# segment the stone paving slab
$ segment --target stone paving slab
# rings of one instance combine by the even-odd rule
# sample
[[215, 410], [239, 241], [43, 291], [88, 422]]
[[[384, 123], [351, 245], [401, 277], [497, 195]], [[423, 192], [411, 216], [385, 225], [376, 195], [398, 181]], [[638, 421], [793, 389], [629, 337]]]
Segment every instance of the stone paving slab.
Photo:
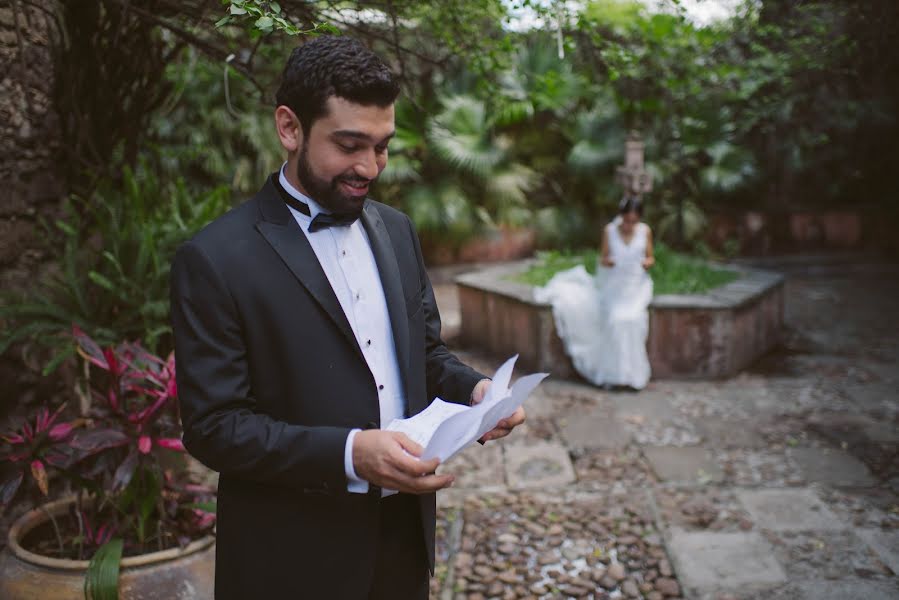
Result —
[[561, 436], [570, 448], [581, 450], [608, 449], [620, 449], [625, 447], [630, 443], [632, 438], [631, 434], [615, 421], [604, 415], [594, 414], [565, 419], [563, 426], [560, 422]]
[[761, 533], [774, 549], [774, 558], [784, 567], [790, 581], [802, 581], [818, 579], [839, 580], [854, 577], [869, 579], [880, 579], [890, 576], [890, 571], [861, 539], [851, 531], [779, 531], [762, 530]]
[[465, 449], [451, 460], [445, 467], [440, 469], [440, 473], [450, 473], [456, 476], [454, 487], [459, 488], [473, 488], [493, 486], [501, 486], [505, 484], [505, 475], [503, 459], [503, 449], [501, 445], [496, 443], [489, 443], [482, 446], [478, 444], [474, 444]]
[[528, 417], [574, 418], [583, 414], [601, 413], [611, 417], [614, 411], [614, 405], [603, 391], [592, 387], [560, 380], [554, 380], [550, 379], [543, 382], [526, 401], [525, 406]]
[[525, 408], [528, 419], [557, 416], [560, 412], [561, 404], [555, 396], [544, 389], [544, 384], [533, 391], [531, 395], [526, 401]]
[[721, 481], [723, 477], [722, 470], [707, 450], [701, 447], [688, 447], [656, 446], [643, 448], [644, 454], [659, 479], [671, 482], [698, 482]]
[[849, 439], [862, 439], [873, 443], [892, 444], [899, 444], [899, 428], [888, 421], [878, 420], [862, 415], [838, 413], [826, 413], [811, 416], [808, 420], [809, 425], [837, 442]]
[[778, 408], [780, 399], [772, 392], [766, 380], [764, 384], [742, 377], [738, 377], [733, 380], [722, 383], [719, 392], [722, 398], [736, 413], [749, 414], [757, 414], [761, 412], [769, 412]]
[[551, 419], [546, 417], [536, 417], [528, 416], [526, 421], [516, 429], [511, 438], [499, 441], [500, 444], [514, 443], [512, 444], [530, 444], [538, 441], [553, 442], [558, 442], [558, 436], [555, 422]]
[[638, 394], [628, 393], [618, 393], [613, 395], [613, 400], [616, 406], [616, 416], [627, 422], [666, 422], [675, 418], [678, 414], [671, 402], [673, 395], [669, 392], [648, 390], [650, 391], [643, 391]]
[[899, 410], [899, 392], [894, 382], [889, 381], [870, 383], [862, 385], [848, 385], [844, 387], [846, 393], [859, 408], [875, 411], [883, 411], [895, 415]]
[[884, 486], [876, 488], [845, 488], [839, 489], [824, 487], [820, 487], [816, 490], [824, 503], [835, 513], [846, 521], [850, 523], [855, 530], [866, 529], [899, 530], [899, 494]]
[[878, 529], [863, 529], [856, 532], [859, 537], [875, 552], [883, 563], [899, 578], [899, 530], [885, 531]]
[[547, 442], [537, 442], [525, 445], [521, 443], [510, 443], [505, 446], [506, 480], [511, 487], [516, 489], [533, 488], [544, 489], [561, 487], [574, 482], [576, 477], [567, 449], [559, 443]]
[[748, 451], [744, 449], [728, 449], [717, 453], [716, 457], [721, 463], [727, 475], [726, 479], [727, 483], [743, 486], [781, 487], [799, 485], [804, 485], [806, 482], [798, 466], [783, 452], [774, 452], [766, 450], [756, 451]]
[[[899, 584], [881, 581], [873, 581], [861, 579], [850, 579], [837, 581], [816, 579], [808, 581], [795, 582], [778, 590], [765, 592], [755, 595], [738, 598], [749, 600], [899, 600]], [[701, 597], [699, 600], [718, 600], [715, 596]]]
[[704, 444], [713, 448], [747, 448], [758, 449], [766, 447], [765, 441], [759, 433], [751, 427], [747, 427], [745, 420], [727, 419], [712, 417], [706, 417], [696, 422], [696, 429]]
[[737, 496], [758, 527], [778, 531], [825, 530], [837, 530], [846, 529], [848, 525], [831, 512], [818, 498], [813, 490], [807, 489], [776, 489], [742, 490], [737, 491]]
[[697, 488], [668, 488], [659, 486], [653, 491], [659, 512], [660, 520], [670, 527], [691, 531], [750, 531], [754, 526], [752, 520], [739, 501], [734, 490], [726, 487], [704, 486]]
[[671, 532], [668, 548], [676, 567], [676, 572], [683, 586], [698, 595], [719, 590], [744, 592], [753, 589], [773, 587], [784, 583], [788, 580], [785, 571], [773, 557], [773, 547], [757, 532], [692, 532], [676, 529]]
[[866, 465], [853, 456], [841, 450], [830, 448], [797, 447], [790, 450], [790, 456], [799, 466], [808, 481], [838, 486], [872, 486], [879, 482], [872, 476]]

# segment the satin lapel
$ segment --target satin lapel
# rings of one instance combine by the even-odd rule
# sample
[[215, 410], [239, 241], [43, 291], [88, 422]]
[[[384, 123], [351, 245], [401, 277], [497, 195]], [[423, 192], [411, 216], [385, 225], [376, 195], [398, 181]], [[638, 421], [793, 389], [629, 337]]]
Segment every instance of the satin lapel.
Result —
[[410, 409], [408, 384], [409, 380], [409, 341], [408, 318], [400, 271], [391, 239], [376, 207], [369, 201], [364, 209], [361, 219], [369, 239], [378, 269], [390, 318], [400, 372], [405, 386], [406, 407], [407, 415]]
[[260, 193], [259, 199], [262, 218], [256, 225], [257, 229], [280, 257], [293, 274], [325, 311], [360, 357], [364, 357], [345, 314], [308, 240], [279, 196], [270, 180], [265, 185]]

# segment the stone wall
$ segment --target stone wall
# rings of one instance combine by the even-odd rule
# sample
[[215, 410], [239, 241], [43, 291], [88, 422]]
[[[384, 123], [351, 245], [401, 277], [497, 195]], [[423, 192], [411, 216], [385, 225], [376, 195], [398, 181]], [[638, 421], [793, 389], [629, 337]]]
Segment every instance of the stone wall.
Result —
[[[734, 267], [743, 272], [740, 279], [703, 294], [655, 296], [650, 307], [650, 326], [648, 353], [654, 378], [715, 378], [733, 375], [779, 344], [783, 320], [783, 276], [770, 272]], [[533, 287], [511, 280], [515, 275], [526, 270], [534, 261], [527, 260], [495, 266], [457, 277], [462, 321], [460, 335], [462, 343], [472, 345], [503, 358], [518, 353], [520, 365], [528, 369], [551, 372], [555, 377], [568, 378], [577, 375], [556, 331], [551, 306], [534, 300]]]
[[[52, 221], [65, 194], [65, 186], [57, 164], [61, 135], [53, 100], [53, 60], [50, 46], [51, 24], [48, 13], [21, 2], [0, 4], [0, 292], [28, 290], [45, 271], [53, 257], [41, 244], [43, 229], [39, 221], [41, 217]], [[59, 390], [57, 379], [39, 377], [40, 360], [26, 360], [21, 348], [14, 348], [0, 357], [0, 380], [4, 385], [4, 400], [0, 402], [0, 417], [56, 396]], [[53, 3], [40, 0], [33, 3], [52, 11]]]
[[[40, 246], [41, 229], [38, 222], [39, 216], [52, 217], [64, 193], [64, 185], [55, 161], [60, 142], [59, 123], [52, 103], [53, 63], [49, 44], [52, 26], [45, 12], [21, 2], [0, 5], [0, 290], [21, 289], [31, 282], [47, 257], [43, 255]], [[47, 10], [52, 10], [53, 3], [45, 2]]]

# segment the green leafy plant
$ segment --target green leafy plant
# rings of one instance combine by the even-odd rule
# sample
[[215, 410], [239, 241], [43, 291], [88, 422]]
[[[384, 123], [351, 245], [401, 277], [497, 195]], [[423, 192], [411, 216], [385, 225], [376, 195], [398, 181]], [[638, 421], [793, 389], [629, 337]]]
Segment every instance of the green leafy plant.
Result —
[[590, 249], [579, 252], [553, 251], [541, 251], [537, 253], [537, 262], [525, 272], [515, 277], [517, 281], [538, 287], [546, 285], [556, 273], [582, 265], [590, 274], [595, 273], [599, 253], [594, 249]]
[[[674, 251], [662, 243], [656, 243], [654, 249], [656, 262], [650, 273], [653, 279], [655, 295], [668, 294], [686, 294], [701, 293], [735, 280], [740, 276], [735, 271], [699, 260]], [[514, 278], [518, 281], [535, 286], [544, 286], [559, 272], [581, 265], [590, 273], [595, 274], [598, 262], [598, 252], [594, 248], [577, 252], [545, 251], [538, 253], [537, 262], [526, 271]]]
[[680, 253], [674, 251], [664, 244], [658, 242], [654, 248], [656, 260], [656, 264], [651, 271], [654, 284], [654, 291], [655, 295], [670, 294], [696, 294], [705, 292], [736, 280], [740, 277], [739, 273], [730, 269]]
[[118, 600], [118, 580], [123, 547], [123, 540], [115, 539], [103, 545], [94, 555], [90, 561], [88, 570], [84, 583], [84, 594], [86, 599], [93, 600]]
[[142, 168], [135, 172], [125, 169], [122, 187], [104, 186], [88, 201], [74, 198], [63, 208], [63, 217], [47, 228], [47, 243], [52, 248], [60, 248], [57, 270], [29, 294], [4, 298], [0, 316], [10, 324], [0, 339], [0, 353], [16, 342], [29, 342], [43, 348], [50, 357], [44, 370], [48, 373], [73, 354], [70, 335], [72, 324], [93, 333], [101, 343], [108, 344], [119, 339], [143, 339], [152, 350], [164, 349], [171, 344], [168, 314], [170, 264], [177, 246], [200, 228], [230, 207], [230, 195], [226, 187], [194, 195], [182, 180], [165, 183]]
[[[613, 161], [613, 131], [639, 130], [650, 145], [647, 153], [657, 189], [649, 198], [677, 217], [663, 236], [682, 249], [690, 247], [684, 215], [692, 206], [707, 214], [723, 209], [804, 203], [811, 207], [869, 197], [890, 211], [897, 187], [891, 142], [896, 137], [897, 55], [889, 44], [899, 21], [899, 10], [889, 1], [744, 2], [730, 18], [704, 27], [688, 20], [682, 2], [665, 2], [673, 11], [655, 11], [637, 0], [596, 0], [565, 7], [558, 3], [464, 0], [385, 3], [231, 0], [169, 4], [163, 12], [107, 0], [89, 14], [64, 4], [61, 41], [59, 68], [71, 135], [67, 180], [84, 173], [108, 178], [135, 161], [149, 141], [168, 153], [165, 173], [182, 173], [197, 187], [229, 181], [236, 192], [252, 192], [280, 152], [271, 146], [270, 96], [283, 61], [299, 34], [329, 31], [324, 22], [360, 39], [386, 58], [401, 80], [405, 97], [419, 112], [413, 133], [423, 140], [401, 174], [403, 189], [391, 188], [383, 199], [405, 207], [427, 202], [415, 219], [433, 235], [467, 236], [489, 222], [504, 222], [484, 181], [527, 197], [526, 212], [516, 201], [508, 215], [542, 214], [549, 244], [576, 246], [587, 242], [594, 224], [606, 219], [618, 196], [611, 171], [590, 165]], [[432, 138], [431, 118], [451, 108], [449, 98], [460, 97], [483, 105], [482, 138], [454, 128], [440, 151]], [[611, 107], [616, 114], [613, 128], [584, 137], [577, 126]], [[524, 167], [477, 178], [478, 190], [466, 178], [471, 168], [481, 171], [490, 163]], [[129, 60], [123, 76], [124, 40], [142, 39], [140, 61]], [[514, 23], [513, 13], [529, 10], [542, 25]], [[239, 74], [229, 97], [223, 82], [229, 72]], [[133, 99], [111, 111], [109, 98]], [[502, 145], [503, 161], [495, 163], [494, 145]]]
[[147, 133], [153, 145], [144, 168], [150, 168], [164, 180], [176, 181], [182, 177], [193, 188], [210, 189], [227, 184], [236, 196], [245, 197], [257, 191], [266, 177], [280, 166], [284, 159], [284, 153], [275, 131], [271, 107], [260, 103], [250, 83], [240, 73], [224, 79], [222, 64], [210, 61], [193, 48], [186, 48], [181, 59], [167, 66], [166, 77], [176, 90], [168, 102], [154, 115]]
[[521, 225], [530, 221], [532, 215], [527, 194], [536, 184], [536, 172], [515, 160], [510, 148], [511, 139], [497, 131], [488, 107], [484, 102], [471, 95], [455, 95], [443, 99], [440, 110], [423, 118], [412, 106], [401, 104], [397, 114], [397, 143], [391, 146], [391, 161], [382, 178], [378, 192], [385, 200], [399, 204], [406, 211], [426, 237], [423, 241], [425, 245], [438, 239], [458, 242], [481, 230], [506, 225]]
[[325, 23], [315, 23], [313, 27], [305, 30], [299, 27], [286, 16], [278, 2], [261, 2], [257, 0], [222, 0], [222, 4], [228, 7], [227, 14], [216, 22], [215, 27], [238, 24], [248, 28], [255, 34], [269, 34], [277, 30], [291, 36], [325, 33], [340, 33], [335, 26]]

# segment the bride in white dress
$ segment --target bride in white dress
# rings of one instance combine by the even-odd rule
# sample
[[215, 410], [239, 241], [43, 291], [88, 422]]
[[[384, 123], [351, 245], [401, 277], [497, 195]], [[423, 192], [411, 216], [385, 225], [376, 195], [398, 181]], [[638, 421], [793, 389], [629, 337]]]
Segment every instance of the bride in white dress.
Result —
[[653, 295], [653, 283], [647, 271], [654, 263], [651, 228], [641, 221], [642, 205], [638, 199], [630, 198], [622, 202], [618, 217], [604, 228], [600, 261], [595, 278], [582, 266], [558, 273], [543, 287], [535, 291], [536, 300], [552, 304], [556, 329], [577, 371], [592, 383], [602, 386], [626, 386], [636, 389], [644, 388], [651, 376], [646, 347], [648, 332], [648, 307]]

